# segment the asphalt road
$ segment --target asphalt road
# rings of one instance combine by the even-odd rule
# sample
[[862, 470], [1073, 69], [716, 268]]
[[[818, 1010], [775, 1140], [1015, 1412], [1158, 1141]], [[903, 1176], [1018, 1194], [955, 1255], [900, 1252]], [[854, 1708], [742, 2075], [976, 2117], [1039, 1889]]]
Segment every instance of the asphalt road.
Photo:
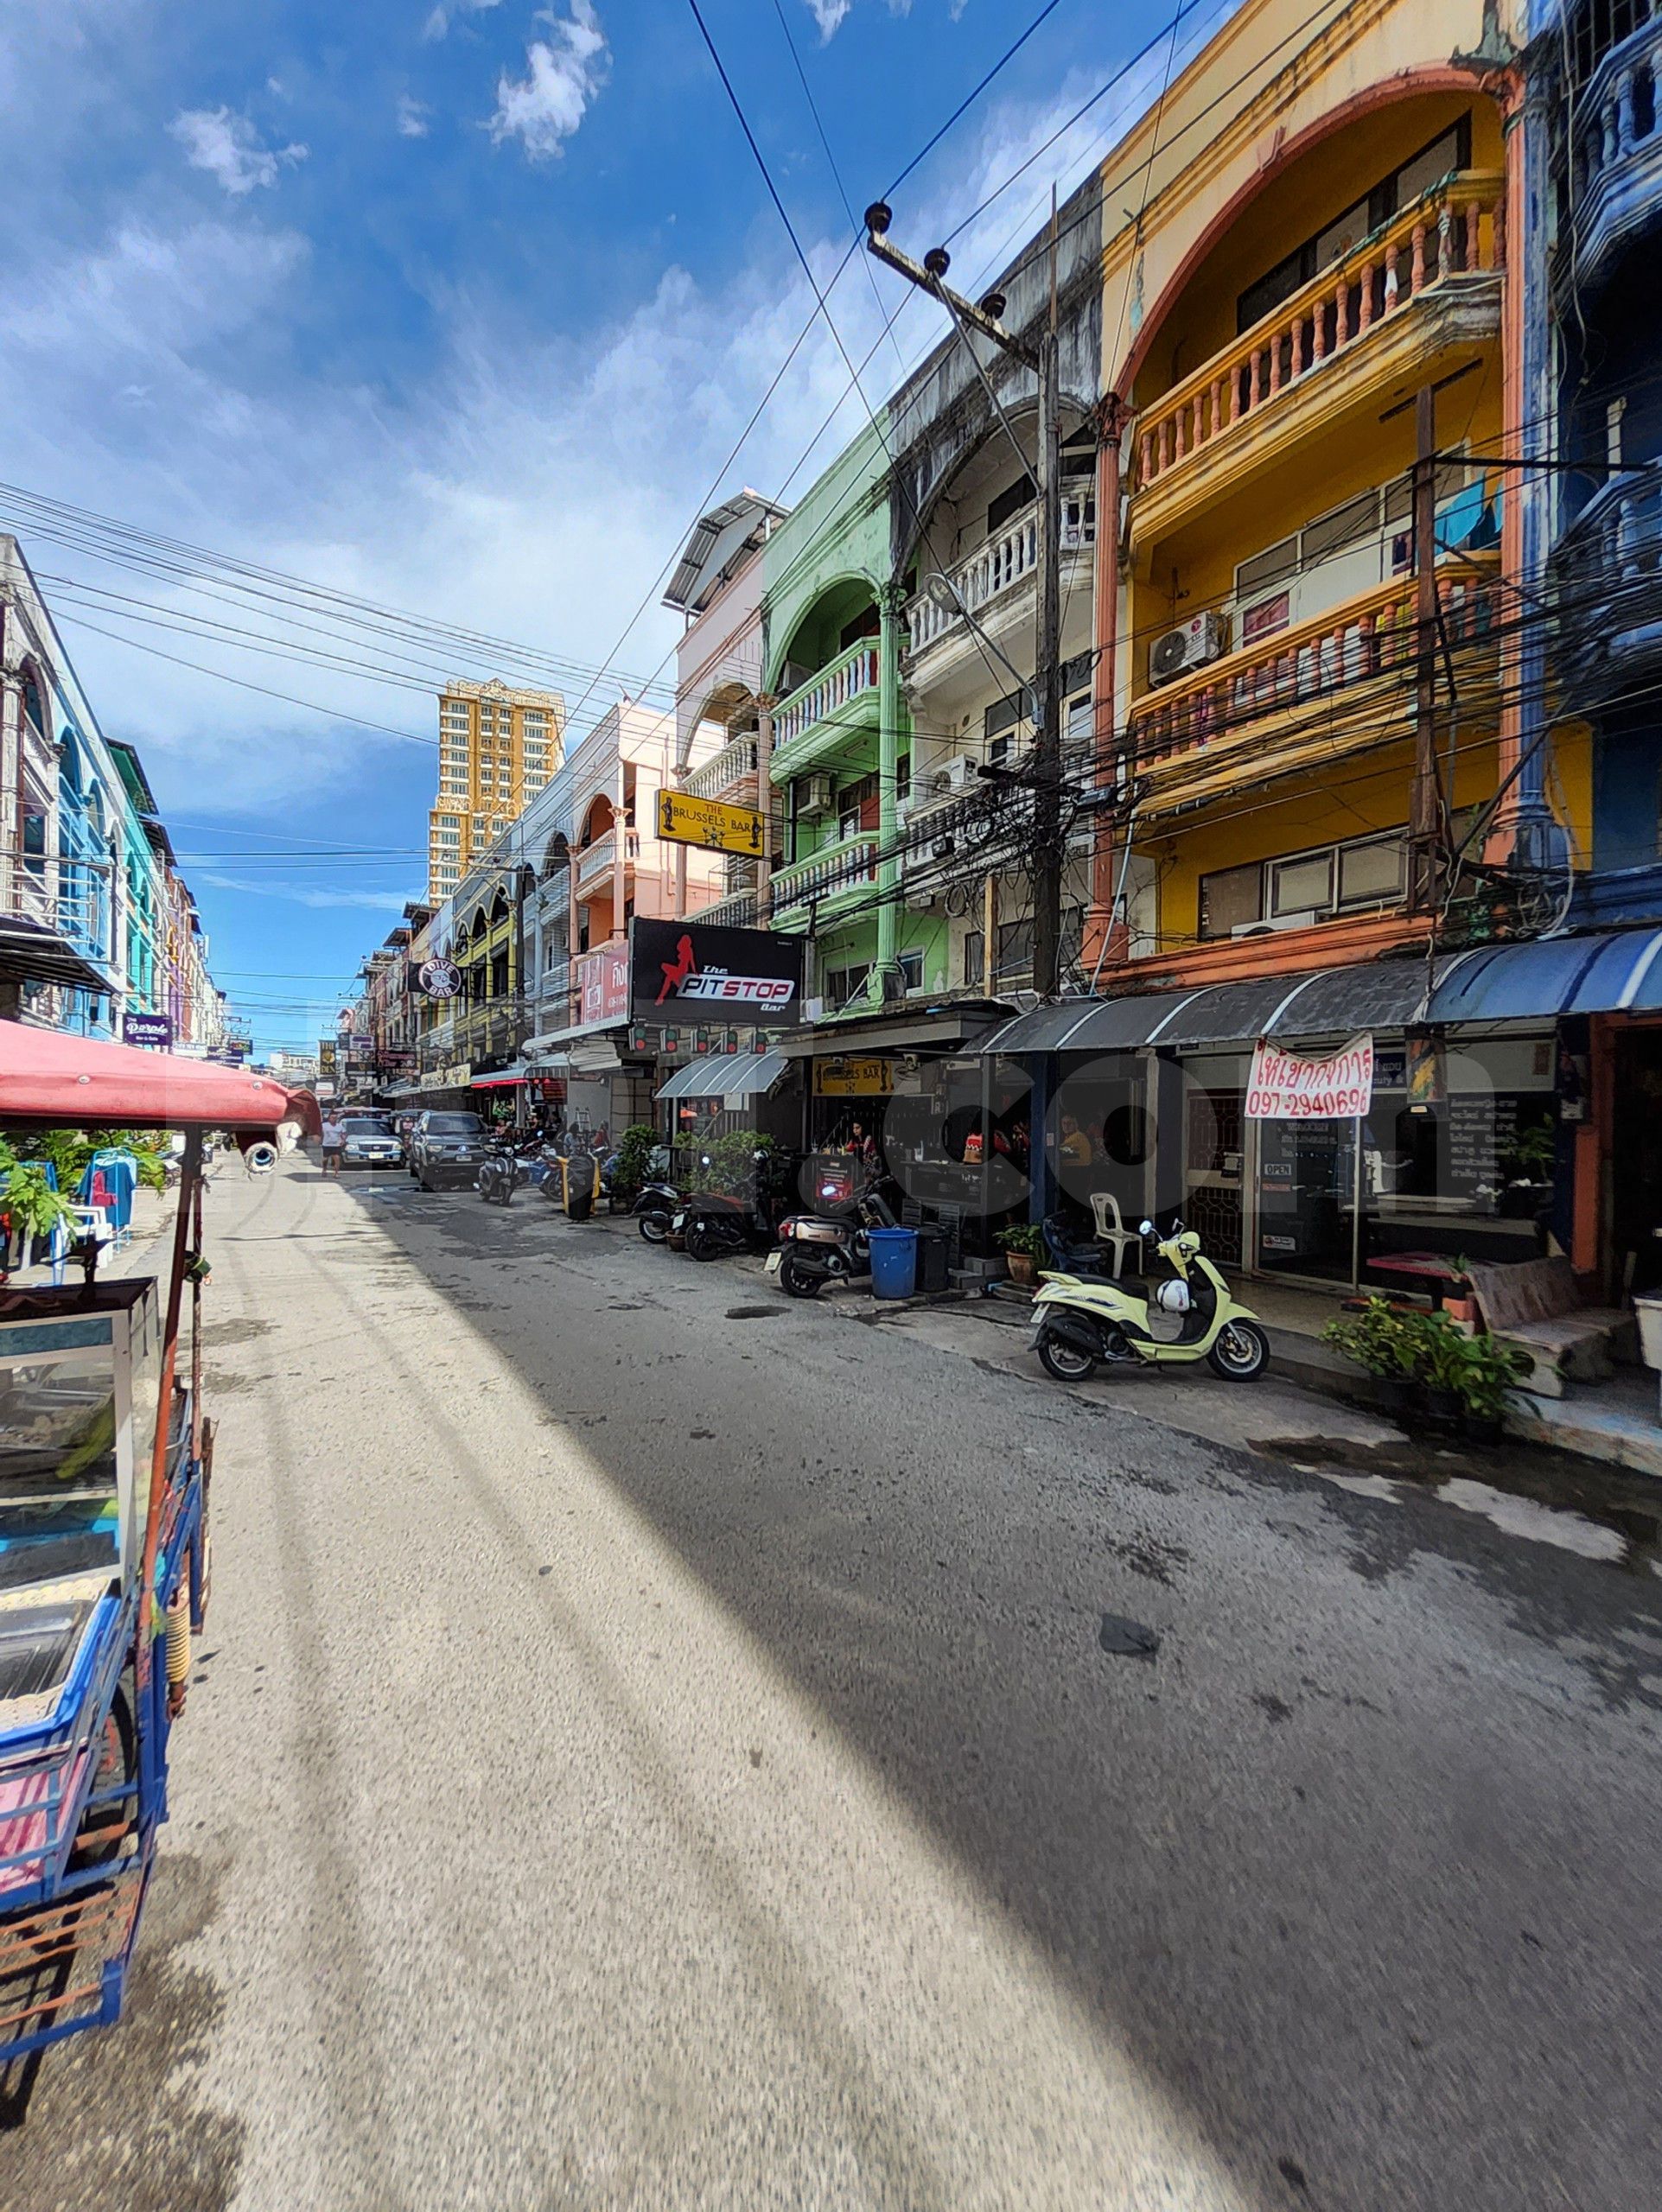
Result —
[[[650, 1250], [618, 1227], [567, 1225], [531, 1196], [506, 1214], [390, 1178], [327, 1185], [302, 1161], [258, 1184], [227, 1169], [210, 1193], [212, 1383], [219, 1417], [214, 1608], [175, 1751], [175, 1793], [126, 2022], [49, 2060], [0, 2151], [6, 2212], [544, 2212], [567, 2207], [1079, 2208], [1100, 2212], [1310, 2207], [1320, 2212], [1650, 2212], [1658, 2201], [1662, 2022], [1656, 2008], [1662, 1588], [1649, 1561], [1584, 1558], [1432, 1503], [1343, 1484], [966, 1358], [920, 1336], [758, 1295], [754, 1276]], [[1117, 1650], [1108, 1615], [1155, 1631], [1152, 1656]]]

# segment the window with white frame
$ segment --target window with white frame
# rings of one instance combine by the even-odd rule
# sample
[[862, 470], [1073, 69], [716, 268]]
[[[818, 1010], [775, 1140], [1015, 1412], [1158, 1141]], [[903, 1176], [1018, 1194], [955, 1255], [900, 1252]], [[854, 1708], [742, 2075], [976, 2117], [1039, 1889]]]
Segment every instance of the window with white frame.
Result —
[[1398, 905], [1404, 893], [1406, 833], [1396, 830], [1213, 872], [1201, 877], [1199, 890], [1198, 935], [1204, 940], [1326, 919], [1338, 914]]

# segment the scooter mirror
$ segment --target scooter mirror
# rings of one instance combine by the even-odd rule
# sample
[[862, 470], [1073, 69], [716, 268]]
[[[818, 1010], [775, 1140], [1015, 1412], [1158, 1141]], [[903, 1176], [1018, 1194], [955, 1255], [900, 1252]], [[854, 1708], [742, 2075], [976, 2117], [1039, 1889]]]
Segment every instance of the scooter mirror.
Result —
[[1145, 1218], [1139, 1224], [1139, 1235], [1143, 1237], [1151, 1237], [1154, 1234], [1154, 1226], [1151, 1220]]

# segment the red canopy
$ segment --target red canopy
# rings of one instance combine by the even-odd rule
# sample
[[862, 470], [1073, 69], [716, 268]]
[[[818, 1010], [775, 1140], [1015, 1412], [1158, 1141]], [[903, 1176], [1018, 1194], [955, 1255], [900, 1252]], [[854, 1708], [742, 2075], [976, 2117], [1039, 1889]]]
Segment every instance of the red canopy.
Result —
[[293, 1121], [314, 1136], [322, 1131], [316, 1100], [308, 1092], [291, 1092], [271, 1078], [231, 1066], [120, 1045], [94, 1041], [10, 1020], [0, 1020], [0, 1123], [21, 1121], [84, 1128], [192, 1128], [270, 1133], [282, 1122]]

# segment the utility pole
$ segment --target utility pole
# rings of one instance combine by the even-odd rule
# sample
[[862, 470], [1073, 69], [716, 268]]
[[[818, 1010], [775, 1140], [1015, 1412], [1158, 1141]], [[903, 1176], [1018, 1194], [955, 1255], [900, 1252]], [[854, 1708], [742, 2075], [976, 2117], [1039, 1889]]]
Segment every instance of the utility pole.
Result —
[[[891, 208], [879, 201], [865, 211], [869, 251], [946, 306], [967, 346], [973, 329], [1034, 374], [1038, 390], [1039, 437], [1034, 472], [1039, 512], [1035, 674], [1036, 708], [1034, 767], [1034, 985], [1041, 998], [1054, 998], [1059, 990], [1062, 855], [1060, 788], [1060, 456], [1056, 210], [1053, 194], [1049, 246], [1049, 305], [1047, 323], [1035, 345], [1008, 330], [1002, 320], [1007, 302], [997, 290], [974, 304], [945, 283], [951, 257], [944, 246], [930, 250], [920, 264], [888, 241]], [[987, 974], [991, 974], [991, 948], [989, 944]]]
[[1416, 456], [1412, 501], [1416, 588], [1416, 642], [1417, 647], [1415, 751], [1410, 830], [1412, 904], [1418, 912], [1436, 911], [1438, 893], [1438, 843], [1441, 827], [1436, 746], [1437, 598], [1436, 571], [1436, 391], [1430, 384], [1420, 390], [1416, 397]]

